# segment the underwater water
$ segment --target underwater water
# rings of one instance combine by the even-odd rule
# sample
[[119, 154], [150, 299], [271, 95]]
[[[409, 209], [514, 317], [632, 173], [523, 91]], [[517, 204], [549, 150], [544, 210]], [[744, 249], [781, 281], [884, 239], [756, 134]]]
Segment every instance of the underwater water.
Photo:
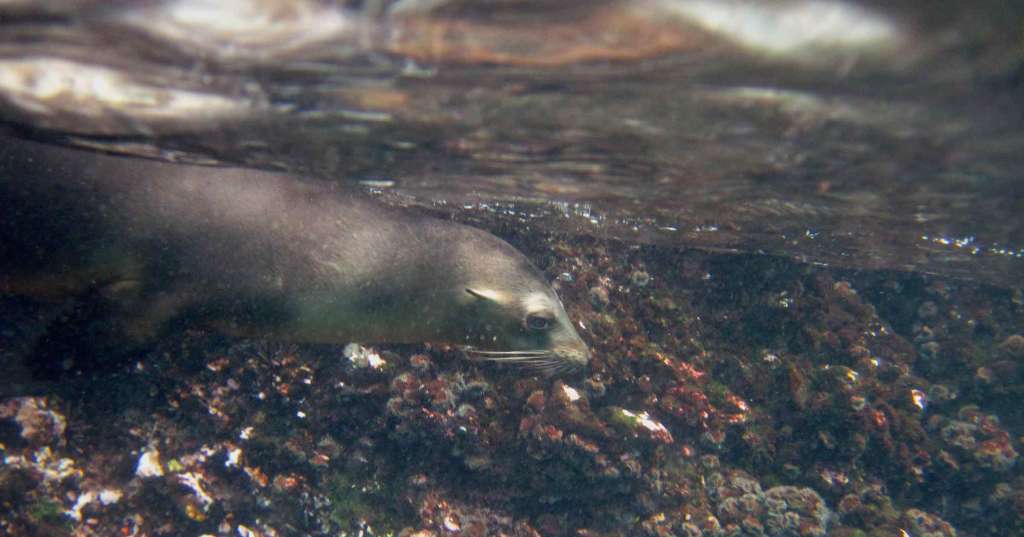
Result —
[[[93, 333], [70, 326], [83, 306], [0, 294], [0, 353], [7, 387], [33, 387], [0, 399], [0, 535], [804, 536], [1024, 536], [1024, 477], [1018, 455], [1024, 440], [1024, 290], [1024, 114], [1022, 86], [1024, 7], [1009, 2], [656, 0], [556, 2], [546, 0], [281, 2], [270, 0], [114, 2], [0, 0], [0, 134], [164, 161], [271, 169], [369, 191], [383, 203], [487, 229], [522, 251], [553, 285], [592, 354], [586, 371], [549, 378], [519, 367], [468, 360], [458, 349], [440, 345], [304, 345], [229, 337], [191, 327], [176, 331], [126, 359], [101, 364], [84, 358]], [[44, 367], [24, 362], [38, 340], [59, 340], [60, 358]]]

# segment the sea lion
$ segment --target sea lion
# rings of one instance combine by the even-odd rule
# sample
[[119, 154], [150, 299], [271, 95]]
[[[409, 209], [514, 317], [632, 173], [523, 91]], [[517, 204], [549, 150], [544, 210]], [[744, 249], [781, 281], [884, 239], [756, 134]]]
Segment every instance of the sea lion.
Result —
[[144, 341], [164, 332], [173, 321], [183, 320], [234, 335], [319, 343], [403, 343], [436, 342], [462, 346], [470, 357], [521, 363], [552, 373], [582, 368], [590, 355], [555, 293], [534, 266], [512, 246], [483, 230], [390, 208], [326, 182], [249, 169], [195, 166], [105, 155], [20, 140], [0, 140], [0, 293], [57, 298], [88, 295], [106, 303], [112, 319], [129, 340]]

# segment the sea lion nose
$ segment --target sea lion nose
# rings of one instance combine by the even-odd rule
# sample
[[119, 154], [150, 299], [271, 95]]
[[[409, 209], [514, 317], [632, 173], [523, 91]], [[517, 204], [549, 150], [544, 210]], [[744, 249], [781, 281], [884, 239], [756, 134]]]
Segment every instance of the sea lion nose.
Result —
[[576, 336], [575, 341], [558, 349], [562, 359], [572, 364], [574, 368], [581, 369], [585, 368], [588, 364], [591, 356], [591, 352], [587, 346], [579, 336]]

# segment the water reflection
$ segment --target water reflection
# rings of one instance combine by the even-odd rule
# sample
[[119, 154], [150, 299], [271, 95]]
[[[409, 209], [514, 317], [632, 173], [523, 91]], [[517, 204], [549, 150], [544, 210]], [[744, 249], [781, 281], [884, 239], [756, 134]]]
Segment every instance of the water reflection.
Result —
[[522, 222], [551, 229], [663, 244], [782, 254], [817, 263], [924, 271], [1014, 285], [1020, 281], [1024, 207], [1017, 177], [1024, 149], [1018, 101], [1021, 52], [1015, 44], [1024, 9], [992, 1], [972, 4], [907, 2], [894, 6], [874, 2], [642, 0], [618, 2], [422, 1], [313, 2], [168, 0], [138, 4], [6, 2], [0, 5], [0, 114], [20, 134], [162, 158], [237, 163], [377, 186], [395, 203], [424, 205], [468, 219]]

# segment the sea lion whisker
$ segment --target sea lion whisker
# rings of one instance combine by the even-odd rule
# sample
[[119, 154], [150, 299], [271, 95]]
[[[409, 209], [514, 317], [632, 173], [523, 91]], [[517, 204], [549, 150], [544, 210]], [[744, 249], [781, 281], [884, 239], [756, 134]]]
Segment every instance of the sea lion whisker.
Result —
[[534, 360], [524, 361], [524, 365], [527, 367], [541, 368], [545, 368], [556, 367], [560, 365], [561, 360], [554, 356], [550, 356], [543, 359], [538, 359]]
[[536, 362], [543, 362], [548, 359], [544, 357], [524, 356], [508, 356], [504, 357], [478, 357], [478, 358], [489, 361], [504, 362], [517, 362], [521, 363]]
[[529, 367], [530, 369], [546, 376], [556, 376], [560, 375], [564, 373], [564, 369], [561, 365], [555, 364], [548, 364], [550, 365], [545, 365]]
[[554, 362], [547, 364], [543, 366], [544, 370], [550, 373], [560, 373], [564, 371], [566, 366], [564, 362], [558, 361], [559, 362]]
[[552, 375], [559, 375], [576, 371], [580, 368], [572, 363], [564, 361], [559, 361], [553, 364], [549, 370], [548, 373]]
[[540, 364], [547, 363], [553, 360], [552, 358], [543, 356], [507, 356], [505, 357], [479, 357], [485, 360], [500, 362], [512, 362], [522, 364], [532, 364], [530, 363]]
[[496, 351], [468, 348], [465, 350], [469, 353], [484, 356], [506, 356], [510, 355], [519, 356], [528, 356], [526, 355], [539, 356], [550, 355], [550, 351], [544, 350], [533, 350], [511, 351]]
[[533, 350], [511, 351], [493, 351], [476, 349], [471, 347], [467, 347], [463, 349], [465, 353], [473, 356], [485, 358], [525, 357], [537, 357], [537, 358], [550, 356], [552, 352], [548, 350]]
[[522, 352], [508, 351], [486, 351], [482, 352], [472, 349], [465, 349], [466, 353], [469, 357], [483, 360], [504, 362], [529, 363], [544, 363], [557, 361], [557, 359], [551, 352], [543, 351], [526, 351]]
[[577, 365], [561, 358], [553, 352], [544, 350], [498, 351], [476, 349], [464, 346], [463, 350], [467, 356], [474, 359], [508, 363], [547, 376], [555, 376], [579, 369]]

